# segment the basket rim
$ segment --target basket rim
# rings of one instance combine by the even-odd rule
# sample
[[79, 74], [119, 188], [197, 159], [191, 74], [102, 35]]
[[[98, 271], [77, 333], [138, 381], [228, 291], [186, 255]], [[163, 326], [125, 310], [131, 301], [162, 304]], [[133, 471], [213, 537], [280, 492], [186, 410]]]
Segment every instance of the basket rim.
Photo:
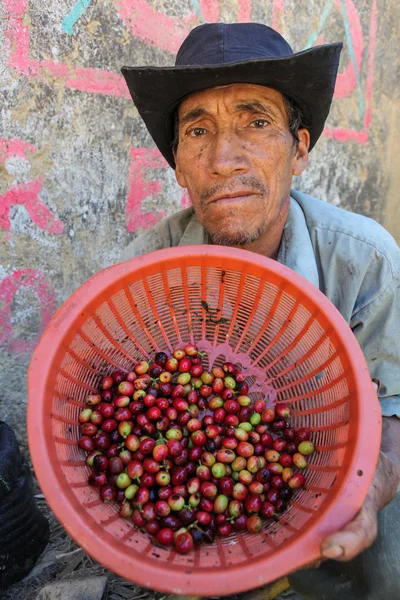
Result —
[[[370, 486], [379, 454], [381, 431], [381, 411], [360, 346], [346, 321], [326, 296], [302, 276], [276, 261], [246, 250], [214, 245], [191, 245], [158, 250], [103, 269], [82, 284], [60, 307], [46, 328], [33, 354], [28, 371], [28, 403], [27, 414], [29, 447], [33, 464], [40, 486], [56, 517], [74, 540], [94, 559], [122, 577], [133, 580], [139, 585], [163, 592], [209, 596], [232, 594], [253, 589], [288, 574], [288, 566], [295, 571], [320, 557], [320, 543], [329, 534], [340, 529], [352, 519], [361, 508]], [[55, 450], [53, 438], [45, 435], [45, 420], [51, 413], [45, 414], [44, 400], [46, 393], [46, 382], [52, 371], [58, 350], [76, 319], [88, 304], [88, 299], [106, 291], [109, 286], [145, 267], [156, 264], [160, 267], [168, 268], [168, 262], [173, 258], [187, 259], [196, 257], [218, 259], [228, 258], [236, 260], [241, 270], [250, 264], [274, 273], [297, 287], [317, 305], [321, 312], [333, 325], [352, 364], [357, 365], [353, 372], [358, 401], [369, 410], [359, 410], [359, 421], [356, 426], [358, 442], [337, 495], [337, 501], [331, 502], [301, 537], [301, 552], [297, 540], [288, 540], [281, 549], [260, 559], [252, 558], [248, 564], [227, 566], [219, 569], [176, 566], [151, 561], [149, 557], [130, 556], [126, 549], [111, 547], [106, 538], [100, 538], [95, 535], [86, 511], [79, 508], [79, 503], [73, 493], [68, 496], [62, 492], [59, 483], [65, 480], [61, 469], [57, 469], [58, 461], [50, 459]], [[59, 343], [54, 345], [54, 336], [58, 337]], [[357, 472], [362, 472], [364, 476], [356, 476]]]

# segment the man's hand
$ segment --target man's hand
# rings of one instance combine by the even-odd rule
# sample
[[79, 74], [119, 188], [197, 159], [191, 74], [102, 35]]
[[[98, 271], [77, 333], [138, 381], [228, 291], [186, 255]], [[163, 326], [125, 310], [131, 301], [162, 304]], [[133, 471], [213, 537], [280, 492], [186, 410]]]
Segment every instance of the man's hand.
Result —
[[400, 482], [400, 420], [395, 417], [384, 418], [381, 450], [378, 463], [371, 486], [364, 504], [355, 519], [339, 532], [331, 535], [324, 540], [321, 546], [322, 556], [327, 559], [333, 559], [341, 561], [349, 561], [371, 545], [377, 536], [377, 519], [378, 511], [391, 502], [395, 495]]

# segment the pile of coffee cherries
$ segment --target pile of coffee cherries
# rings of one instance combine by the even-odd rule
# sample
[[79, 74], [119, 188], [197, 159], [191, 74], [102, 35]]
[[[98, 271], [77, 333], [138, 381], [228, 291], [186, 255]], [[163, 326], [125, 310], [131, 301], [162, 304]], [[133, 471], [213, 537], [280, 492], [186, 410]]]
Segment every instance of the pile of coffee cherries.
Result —
[[98, 488], [102, 502], [119, 502], [119, 514], [150, 534], [155, 544], [173, 547], [180, 554], [190, 553], [194, 545], [213, 542], [216, 535], [227, 536], [234, 531], [260, 532], [264, 519], [277, 519], [286, 509], [293, 494], [305, 484], [304, 470], [307, 466], [307, 458], [314, 450], [309, 430], [292, 428], [289, 423], [290, 409], [286, 403], [277, 403], [274, 408], [268, 407], [264, 399], [251, 400], [245, 374], [229, 361], [208, 371], [202, 365], [203, 354], [193, 345], [188, 344], [182, 349], [176, 349], [170, 357], [164, 352], [157, 352], [152, 361], [140, 361], [128, 372], [116, 371], [102, 378], [99, 391], [88, 395], [85, 408], [79, 415], [81, 435], [77, 445], [88, 453], [85, 463], [92, 468], [88, 483]]

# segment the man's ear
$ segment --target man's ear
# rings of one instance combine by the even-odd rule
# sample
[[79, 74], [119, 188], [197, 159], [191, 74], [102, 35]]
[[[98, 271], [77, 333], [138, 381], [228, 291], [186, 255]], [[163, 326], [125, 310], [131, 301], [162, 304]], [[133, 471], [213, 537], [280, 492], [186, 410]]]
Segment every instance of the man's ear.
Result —
[[310, 143], [310, 132], [306, 129], [299, 129], [298, 132], [299, 141], [297, 150], [292, 162], [292, 175], [299, 176], [304, 171], [307, 166], [308, 162], [308, 150]]
[[179, 166], [179, 164], [177, 160], [177, 155], [178, 154], [174, 153], [174, 158], [176, 167], [175, 170], [175, 175], [177, 182], [178, 183], [180, 187], [185, 188], [187, 187], [185, 178]]

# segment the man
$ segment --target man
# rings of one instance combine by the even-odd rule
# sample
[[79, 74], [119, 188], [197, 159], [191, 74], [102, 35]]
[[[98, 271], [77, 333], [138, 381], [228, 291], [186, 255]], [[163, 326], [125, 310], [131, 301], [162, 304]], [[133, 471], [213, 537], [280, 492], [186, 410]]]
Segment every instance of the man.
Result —
[[165, 220], [133, 241], [124, 253], [124, 260], [157, 249], [178, 245], [205, 243], [220, 244], [247, 249], [279, 261], [306, 277], [330, 299], [350, 325], [360, 344], [368, 363], [371, 376], [380, 385], [379, 396], [384, 417], [381, 454], [372, 486], [361, 511], [353, 521], [324, 541], [321, 548], [322, 566], [297, 572], [289, 577], [292, 587], [306, 599], [327, 599], [400, 600], [400, 528], [396, 512], [400, 505], [400, 496], [396, 493], [400, 478], [400, 410], [400, 250], [389, 234], [375, 222], [365, 217], [346, 212], [290, 188], [293, 175], [300, 175], [307, 166], [308, 155], [322, 132], [331, 104], [342, 44], [327, 44], [294, 54], [287, 43], [277, 32], [261, 24], [219, 24], [202, 25], [191, 32], [179, 49], [175, 67], [161, 68], [138, 67], [122, 69], [133, 99], [153, 139], [175, 172], [178, 183], [188, 190], [193, 206]]

